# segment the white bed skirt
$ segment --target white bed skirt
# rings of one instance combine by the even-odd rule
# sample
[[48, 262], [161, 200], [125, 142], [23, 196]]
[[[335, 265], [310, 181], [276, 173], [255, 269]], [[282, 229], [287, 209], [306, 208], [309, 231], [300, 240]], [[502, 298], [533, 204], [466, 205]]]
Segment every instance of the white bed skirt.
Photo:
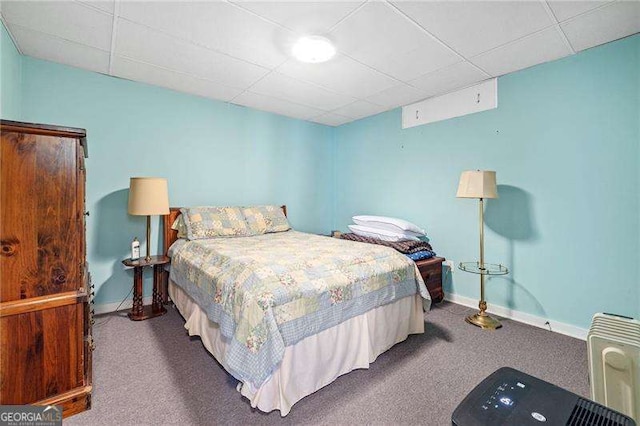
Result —
[[[334, 381], [338, 377], [355, 369], [366, 368], [381, 354], [397, 343], [406, 339], [409, 334], [424, 333], [424, 320], [421, 297], [416, 295], [407, 297], [352, 318], [286, 348], [282, 362], [276, 371], [257, 389], [247, 382], [239, 386], [241, 394], [250, 400], [251, 406], [265, 412], [279, 410], [282, 417], [286, 416], [297, 401]], [[169, 296], [186, 321], [185, 326], [191, 336], [196, 335], [200, 337], [205, 348], [228, 370], [224, 360], [228, 343], [219, 330], [219, 326], [208, 319], [205, 313], [182, 288], [170, 281], [169, 286]]]

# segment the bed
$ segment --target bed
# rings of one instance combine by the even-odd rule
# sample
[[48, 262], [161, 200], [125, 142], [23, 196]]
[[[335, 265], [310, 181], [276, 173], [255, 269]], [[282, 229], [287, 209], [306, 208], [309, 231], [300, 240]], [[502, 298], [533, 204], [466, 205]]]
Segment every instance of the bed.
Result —
[[355, 369], [366, 368], [382, 353], [412, 334], [424, 332], [423, 306], [430, 304], [429, 294], [413, 261], [389, 248], [298, 232], [294, 230], [246, 237], [191, 240], [179, 239], [171, 226], [180, 214], [180, 208], [170, 208], [170, 214], [164, 217], [164, 249], [172, 259], [168, 283], [168, 294], [183, 317], [189, 334], [199, 336], [204, 346], [228, 372], [240, 381], [238, 389], [253, 407], [265, 412], [277, 410], [285, 417], [297, 401], [334, 381], [338, 377]]

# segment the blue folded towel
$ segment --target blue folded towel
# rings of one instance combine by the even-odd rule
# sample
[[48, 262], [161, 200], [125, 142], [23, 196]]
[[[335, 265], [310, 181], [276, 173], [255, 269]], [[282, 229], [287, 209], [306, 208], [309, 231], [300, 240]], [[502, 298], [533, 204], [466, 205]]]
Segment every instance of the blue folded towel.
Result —
[[425, 250], [424, 251], [420, 251], [413, 253], [407, 254], [405, 255], [415, 261], [420, 260], [427, 259], [432, 257], [436, 255], [433, 251]]

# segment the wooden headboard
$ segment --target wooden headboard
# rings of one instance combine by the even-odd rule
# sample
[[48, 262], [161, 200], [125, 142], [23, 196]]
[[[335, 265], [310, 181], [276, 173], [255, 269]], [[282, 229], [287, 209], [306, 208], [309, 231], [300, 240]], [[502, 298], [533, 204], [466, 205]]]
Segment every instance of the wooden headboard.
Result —
[[[177, 240], [177, 231], [172, 229], [171, 227], [176, 219], [180, 216], [181, 212], [180, 211], [181, 207], [170, 207], [170, 214], [162, 216], [163, 238], [163, 251], [164, 255], [168, 255], [168, 250], [173, 243]], [[282, 205], [281, 207], [285, 216], [287, 216], [287, 210], [286, 205]]]

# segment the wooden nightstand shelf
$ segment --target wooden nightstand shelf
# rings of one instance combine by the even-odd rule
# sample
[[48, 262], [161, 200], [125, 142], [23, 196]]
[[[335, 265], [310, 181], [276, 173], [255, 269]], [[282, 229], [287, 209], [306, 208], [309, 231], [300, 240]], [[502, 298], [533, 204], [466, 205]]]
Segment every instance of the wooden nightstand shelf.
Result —
[[445, 260], [445, 258], [439, 257], [432, 257], [432, 258], [421, 260], [415, 262], [418, 268], [430, 294], [433, 302], [437, 303], [443, 300], [444, 294], [442, 287], [442, 264]]
[[[137, 321], [155, 317], [165, 314], [166, 310], [163, 305], [163, 299], [161, 286], [162, 282], [164, 265], [170, 264], [170, 257], [160, 255], [158, 256], [151, 256], [151, 261], [146, 261], [144, 257], [136, 260], [127, 259], [122, 261], [125, 266], [134, 268], [134, 290], [132, 310], [128, 315], [131, 320]], [[152, 304], [143, 306], [143, 268], [153, 266], [154, 273], [154, 277], [152, 299]]]

